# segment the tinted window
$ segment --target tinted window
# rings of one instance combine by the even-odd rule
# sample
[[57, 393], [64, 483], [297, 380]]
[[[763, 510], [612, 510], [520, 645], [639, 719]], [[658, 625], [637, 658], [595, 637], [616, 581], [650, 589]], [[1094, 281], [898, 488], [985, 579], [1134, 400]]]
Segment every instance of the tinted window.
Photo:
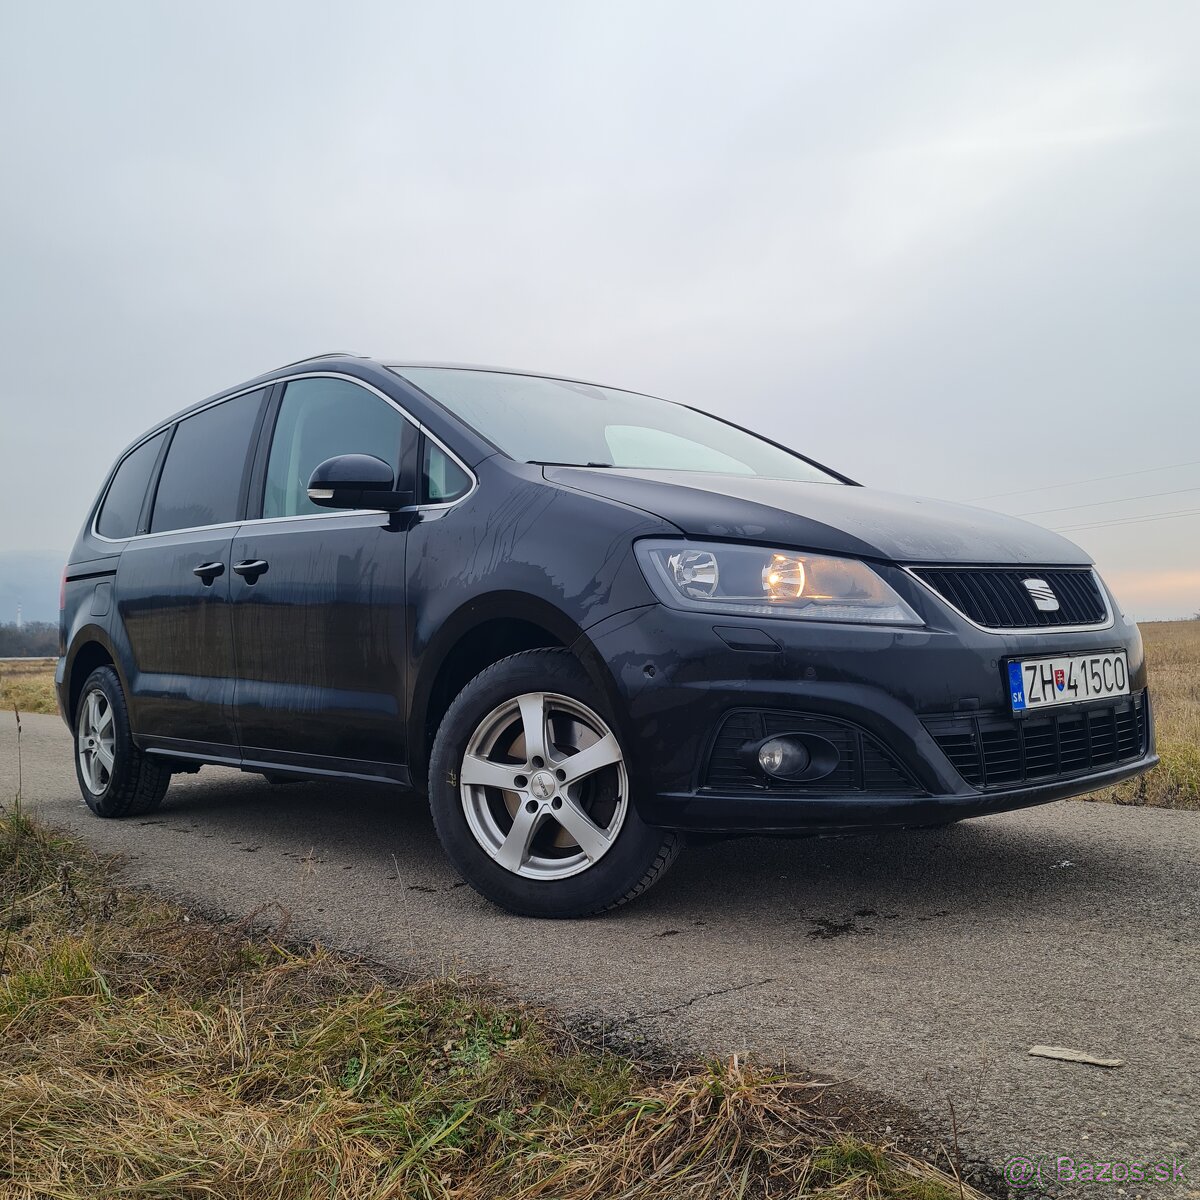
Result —
[[432, 503], [442, 503], [454, 500], [465, 494], [471, 486], [471, 479], [462, 468], [432, 441], [426, 439], [422, 467], [425, 501]]
[[277, 418], [267, 469], [263, 517], [280, 517], [330, 512], [312, 503], [307, 496], [307, 483], [315, 467], [328, 458], [349, 453], [370, 454], [388, 463], [397, 476], [406, 439], [416, 436], [416, 429], [394, 407], [372, 393], [343, 379], [314, 378], [294, 381], [287, 385]]
[[260, 390], [215, 405], [181, 421], [171, 443], [157, 491], [151, 524], [151, 532], [226, 523], [237, 520], [240, 491], [247, 454], [264, 391]]
[[115, 539], [126, 538], [138, 532], [138, 522], [147, 486], [165, 435], [164, 431], [145, 442], [130, 453], [119, 465], [106, 494], [97, 524], [97, 530], [102, 536]]

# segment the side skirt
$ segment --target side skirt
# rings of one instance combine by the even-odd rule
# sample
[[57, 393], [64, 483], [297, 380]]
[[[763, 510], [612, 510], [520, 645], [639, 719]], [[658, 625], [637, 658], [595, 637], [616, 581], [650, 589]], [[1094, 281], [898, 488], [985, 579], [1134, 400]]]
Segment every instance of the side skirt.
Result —
[[413, 785], [408, 765], [312, 755], [292, 755], [250, 747], [241, 752], [233, 746], [154, 737], [135, 737], [135, 742], [145, 753], [171, 760], [183, 772], [205, 764], [231, 767], [252, 773], [293, 776], [298, 779], [342, 779], [387, 784], [408, 788]]

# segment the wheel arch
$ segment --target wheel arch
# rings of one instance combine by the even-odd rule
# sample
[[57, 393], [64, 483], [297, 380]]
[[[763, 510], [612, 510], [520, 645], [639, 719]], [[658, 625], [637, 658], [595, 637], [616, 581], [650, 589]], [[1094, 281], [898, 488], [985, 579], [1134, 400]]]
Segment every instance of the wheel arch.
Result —
[[124, 693], [128, 696], [126, 681], [113, 646], [105, 631], [98, 626], [90, 625], [80, 629], [68, 650], [64, 678], [64, 697], [67, 709], [64, 716], [69, 728], [75, 731], [75, 716], [79, 698], [84, 682], [95, 669], [102, 666], [111, 666], [116, 671]]
[[432, 744], [441, 720], [451, 703], [469, 681], [492, 664], [521, 651], [544, 648], [568, 649], [580, 662], [611, 702], [616, 699], [616, 689], [582, 629], [556, 606], [525, 593], [510, 592], [475, 597], [450, 616], [417, 655], [422, 667], [416, 674], [409, 717], [410, 768], [415, 784], [425, 786]]

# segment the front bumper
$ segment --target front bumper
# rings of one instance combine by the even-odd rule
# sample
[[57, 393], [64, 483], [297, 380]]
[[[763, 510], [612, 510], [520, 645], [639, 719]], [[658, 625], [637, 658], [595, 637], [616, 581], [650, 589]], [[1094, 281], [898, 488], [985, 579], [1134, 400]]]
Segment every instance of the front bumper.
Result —
[[1103, 772], [1025, 788], [984, 792], [969, 790], [955, 794], [928, 796], [785, 797], [729, 795], [707, 790], [681, 794], [657, 794], [644, 798], [638, 812], [648, 824], [686, 831], [749, 834], [807, 833], [828, 835], [930, 826], [1037, 805], [1098, 790], [1145, 771], [1157, 763], [1157, 755], [1151, 753], [1138, 760]]
[[[1131, 692], [1146, 689], [1146, 667], [1138, 628], [1118, 614], [1106, 629], [1077, 633], [994, 633], [979, 629], [942, 606], [917, 596], [929, 625], [921, 630], [705, 616], [654, 605], [610, 617], [587, 632], [597, 674], [609, 688], [629, 754], [639, 815], [650, 824], [679, 830], [732, 833], [838, 833], [936, 824], [1043, 803], [1097, 790], [1149, 769], [1157, 762], [1148, 705], [1139, 757], [1066, 777], [1022, 780], [1010, 787], [975, 788], [960, 775], [925, 725], [948, 717], [1009, 716], [1007, 659], [1122, 649], [1128, 654]], [[761, 710], [846, 723], [886, 750], [912, 787], [847, 790], [721, 789], [707, 772], [715, 733], [734, 710]]]

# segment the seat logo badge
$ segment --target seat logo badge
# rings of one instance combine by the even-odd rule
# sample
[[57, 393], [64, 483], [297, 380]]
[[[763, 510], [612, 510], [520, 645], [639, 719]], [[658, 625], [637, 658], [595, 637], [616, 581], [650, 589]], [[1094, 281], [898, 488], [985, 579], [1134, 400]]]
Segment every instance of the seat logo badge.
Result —
[[1028, 578], [1023, 581], [1024, 586], [1029, 593], [1039, 611], [1050, 612], [1058, 611], [1060, 607], [1057, 597], [1047, 582], [1040, 578]]

